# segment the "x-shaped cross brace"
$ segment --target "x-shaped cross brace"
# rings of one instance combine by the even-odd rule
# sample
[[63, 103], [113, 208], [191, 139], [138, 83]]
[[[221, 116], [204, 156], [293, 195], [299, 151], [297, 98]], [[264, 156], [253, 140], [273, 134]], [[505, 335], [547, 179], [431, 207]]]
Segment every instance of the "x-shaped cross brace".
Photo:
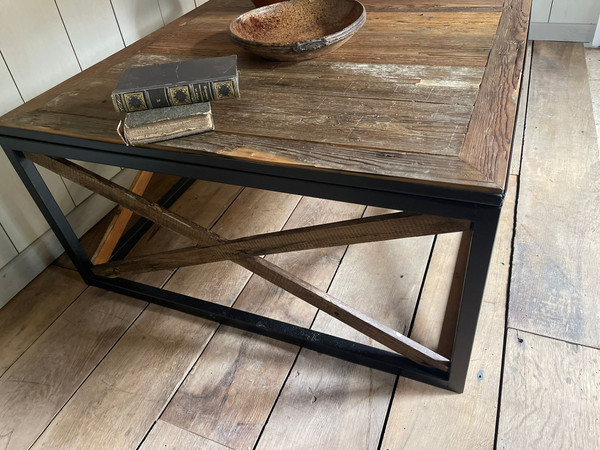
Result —
[[91, 269], [98, 275], [117, 276], [123, 273], [144, 272], [226, 260], [230, 260], [251, 271], [389, 348], [420, 364], [448, 372], [450, 360], [347, 305], [259, 256], [268, 254], [359, 243], [468, 230], [471, 222], [464, 220], [403, 212], [258, 235], [235, 240], [227, 240], [189, 220], [162, 207], [70, 161], [31, 153], [24, 153], [28, 159], [115, 202], [149, 220], [196, 242], [200, 246], [148, 255], [125, 261], [118, 261], [95, 266]]

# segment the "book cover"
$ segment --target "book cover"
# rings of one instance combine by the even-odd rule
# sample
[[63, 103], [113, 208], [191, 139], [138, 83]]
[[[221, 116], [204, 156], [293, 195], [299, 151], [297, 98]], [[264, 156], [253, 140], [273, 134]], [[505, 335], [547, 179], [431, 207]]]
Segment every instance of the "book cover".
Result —
[[122, 112], [132, 112], [160, 108], [239, 97], [239, 73], [237, 69], [237, 55], [209, 58], [171, 63], [137, 67], [125, 70], [111, 96], [115, 110]]
[[127, 114], [123, 123], [122, 136], [127, 145], [136, 145], [157, 142], [201, 133], [214, 130], [214, 122], [209, 102], [204, 102], [187, 105], [133, 112]]

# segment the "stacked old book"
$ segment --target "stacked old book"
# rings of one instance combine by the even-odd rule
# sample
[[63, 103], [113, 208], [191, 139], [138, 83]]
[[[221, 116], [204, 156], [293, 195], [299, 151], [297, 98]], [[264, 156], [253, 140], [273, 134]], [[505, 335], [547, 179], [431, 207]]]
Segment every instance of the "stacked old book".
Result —
[[124, 72], [111, 96], [116, 111], [127, 113], [119, 131], [127, 145], [145, 144], [214, 130], [214, 123], [210, 105], [210, 101], [239, 97], [239, 75], [236, 55], [137, 67], [128, 69]]

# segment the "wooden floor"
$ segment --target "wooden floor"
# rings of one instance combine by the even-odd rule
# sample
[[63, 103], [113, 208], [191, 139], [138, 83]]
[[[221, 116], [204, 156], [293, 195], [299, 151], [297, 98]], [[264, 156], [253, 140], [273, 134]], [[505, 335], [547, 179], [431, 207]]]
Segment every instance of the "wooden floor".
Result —
[[[483, 449], [494, 448], [592, 449], [600, 447], [600, 301], [600, 238], [600, 162], [584, 53], [582, 45], [538, 42], [530, 46], [508, 194], [501, 218], [465, 393], [460, 395], [327, 357], [310, 351], [84, 285], [67, 261], [61, 257], [0, 311], [0, 448], [39, 448], [324, 449]], [[459, 233], [276, 255], [269, 259], [377, 319], [446, 354], [449, 348], [443, 311], [448, 293], [455, 289], [450, 273], [461, 241]], [[229, 238], [381, 213], [378, 209], [197, 181], [172, 209]], [[230, 262], [138, 275], [136, 280], [368, 343], [369, 339]], [[151, 229], [132, 252], [137, 255], [190, 245], [184, 238], [161, 229]], [[84, 240], [90, 248], [102, 231], [101, 225]]]

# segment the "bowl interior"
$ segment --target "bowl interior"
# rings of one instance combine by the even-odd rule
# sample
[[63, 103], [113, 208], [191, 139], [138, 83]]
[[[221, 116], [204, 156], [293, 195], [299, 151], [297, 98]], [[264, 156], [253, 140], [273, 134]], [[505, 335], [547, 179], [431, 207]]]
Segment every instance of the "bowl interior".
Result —
[[255, 9], [244, 14], [230, 24], [230, 31], [241, 39], [264, 44], [276, 44], [285, 45], [300, 42], [306, 42], [339, 32], [353, 23], [361, 16], [363, 9], [361, 4], [353, 0], [289, 0], [283, 2]]

